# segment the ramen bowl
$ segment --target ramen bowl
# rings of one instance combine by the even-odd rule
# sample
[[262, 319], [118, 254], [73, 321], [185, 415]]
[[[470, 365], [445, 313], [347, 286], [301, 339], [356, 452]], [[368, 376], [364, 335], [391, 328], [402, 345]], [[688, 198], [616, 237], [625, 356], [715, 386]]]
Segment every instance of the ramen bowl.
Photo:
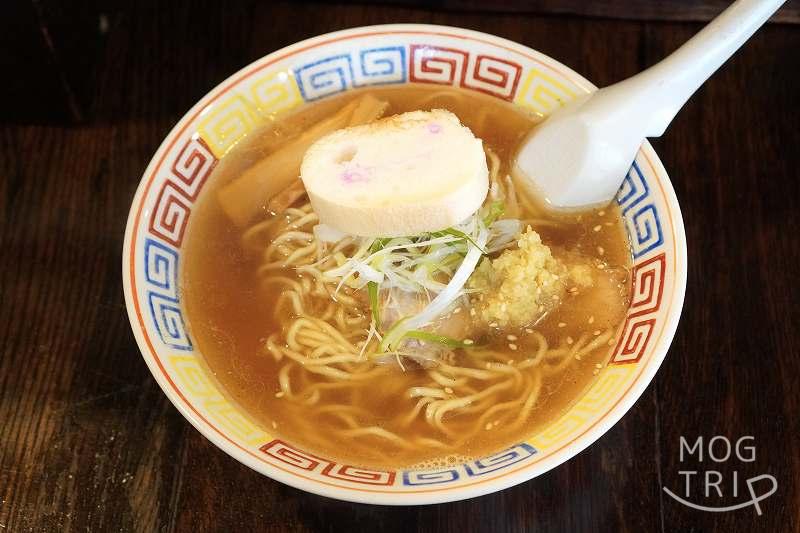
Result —
[[602, 436], [634, 404], [654, 376], [664, 358], [678, 324], [686, 283], [686, 242], [680, 210], [668, 176], [651, 146], [645, 141], [616, 196], [633, 254], [631, 305], [608, 350], [608, 362], [581, 397], [563, 415], [516, 444], [482, 457], [430, 470], [364, 468], [310, 452], [258, 425], [219, 386], [194, 342], [179, 290], [179, 273], [185, 258], [184, 235], [196, 204], [217, 165], [230, 148], [274, 115], [355, 89], [378, 85], [431, 84], [481, 92], [544, 117], [571, 99], [594, 89], [592, 84], [562, 64], [527, 47], [494, 36], [457, 28], [423, 25], [387, 25], [352, 29], [312, 38], [270, 54], [231, 76], [197, 103], [168, 134], [145, 171], [130, 210], [123, 249], [123, 275], [126, 304], [133, 332], [147, 365], [168, 398], [203, 435], [236, 460], [269, 477], [308, 492], [354, 502], [401, 505], [437, 503], [473, 497], [497, 491], [531, 479], [568, 460]]

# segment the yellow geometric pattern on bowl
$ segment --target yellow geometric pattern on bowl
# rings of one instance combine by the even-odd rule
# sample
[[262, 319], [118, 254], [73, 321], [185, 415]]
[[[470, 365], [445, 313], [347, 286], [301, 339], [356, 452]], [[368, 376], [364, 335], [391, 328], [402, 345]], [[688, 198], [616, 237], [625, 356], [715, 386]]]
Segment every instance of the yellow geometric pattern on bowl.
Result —
[[204, 111], [205, 116], [198, 127], [198, 132], [217, 158], [223, 157], [233, 146], [265, 121], [272, 121], [279, 114], [293, 108], [302, 103], [300, 92], [292, 74], [285, 71], [272, 72], [257, 77], [244, 83], [223, 100]]
[[178, 385], [178, 390], [183, 390], [192, 398], [188, 399], [193, 403], [202, 405], [212, 423], [225, 430], [227, 434], [231, 435], [252, 446], [257, 446], [272, 438], [240, 413], [241, 410], [225, 398], [214, 383], [209, 379], [207, 371], [201, 364], [197, 357], [190, 355], [172, 355], [167, 358], [169, 374]]
[[617, 395], [615, 392], [623, 388], [632, 381], [639, 367], [635, 363], [625, 365], [612, 365], [605, 368], [600, 374], [595, 382], [582, 398], [563, 416], [557, 421], [535, 436], [529, 439], [528, 443], [540, 451], [556, 447], [567, 442], [577, 433], [584, 429], [591, 420], [608, 412], [611, 407], [611, 403]]
[[294, 79], [293, 73], [285, 71], [280, 71], [266, 74], [255, 79], [250, 86], [250, 95], [260, 114], [274, 118], [278, 113], [292, 109], [303, 102], [299, 89]]
[[532, 111], [542, 117], [548, 115], [558, 108], [576, 97], [577, 93], [568, 86], [536, 68], [532, 68], [526, 76], [521, 87], [517, 93], [515, 100], [516, 104]]

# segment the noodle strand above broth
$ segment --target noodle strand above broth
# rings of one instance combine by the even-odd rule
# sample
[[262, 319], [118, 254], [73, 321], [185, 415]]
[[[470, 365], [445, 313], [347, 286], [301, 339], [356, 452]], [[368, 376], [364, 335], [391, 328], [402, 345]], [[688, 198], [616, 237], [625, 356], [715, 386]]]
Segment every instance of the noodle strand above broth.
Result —
[[[378, 467], [427, 466], [488, 453], [531, 436], [575, 402], [602, 367], [628, 303], [630, 254], [617, 207], [559, 216], [546, 212], [517, 188], [508, 173], [510, 156], [520, 140], [534, 124], [533, 119], [505, 103], [475, 93], [412, 86], [369, 91], [387, 115], [418, 109], [446, 108], [484, 141], [491, 187], [485, 206], [469, 221], [451, 230], [407, 238], [373, 239], [325, 232], [306, 195], [299, 189], [286, 196], [291, 203], [243, 228], [231, 222], [214, 195], [270, 155], [270, 147], [291, 143], [290, 137], [331, 116], [355, 97], [348, 95], [313, 105], [252, 136], [222, 159], [189, 228], [182, 285], [191, 331], [209, 366], [228, 394], [267, 430], [307, 450], [356, 465]], [[468, 280], [436, 313], [414, 325], [413, 315], [426, 313], [458, 274], [471, 250], [478, 261]], [[521, 264], [523, 256], [536, 259], [542, 295], [523, 293], [533, 264]]]

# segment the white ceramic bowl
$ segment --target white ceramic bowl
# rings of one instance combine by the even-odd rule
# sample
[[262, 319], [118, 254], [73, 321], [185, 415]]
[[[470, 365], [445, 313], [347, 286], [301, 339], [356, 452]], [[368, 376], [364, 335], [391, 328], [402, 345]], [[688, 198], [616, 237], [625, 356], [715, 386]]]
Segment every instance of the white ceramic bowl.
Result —
[[458, 28], [423, 25], [387, 25], [352, 29], [315, 37], [270, 54], [233, 75], [209, 93], [184, 116], [164, 140], [145, 171], [130, 210], [123, 250], [124, 291], [131, 325], [145, 361], [168, 398], [199, 431], [228, 454], [257, 471], [299, 489], [343, 500], [385, 504], [425, 504], [463, 499], [497, 491], [532, 478], [571, 458], [603, 435], [637, 400], [661, 365], [677, 326], [685, 292], [686, 274], [685, 235], [678, 203], [664, 168], [648, 143], [644, 144], [616, 197], [623, 214], [634, 257], [632, 302], [615, 346], [610, 347], [610, 364], [603, 369], [590, 389], [564, 416], [519, 444], [477, 460], [432, 471], [374, 470], [359, 468], [307, 453], [293, 443], [280, 440], [252, 422], [248, 415], [227, 399], [210, 376], [187, 328], [178, 285], [184, 232], [197, 199], [218, 159], [235, 143], [259, 125], [266, 116], [359, 87], [387, 84], [422, 83], [451, 85], [482, 92], [545, 115], [573, 97], [593, 89], [592, 84], [560, 63], [524, 46], [494, 36]]

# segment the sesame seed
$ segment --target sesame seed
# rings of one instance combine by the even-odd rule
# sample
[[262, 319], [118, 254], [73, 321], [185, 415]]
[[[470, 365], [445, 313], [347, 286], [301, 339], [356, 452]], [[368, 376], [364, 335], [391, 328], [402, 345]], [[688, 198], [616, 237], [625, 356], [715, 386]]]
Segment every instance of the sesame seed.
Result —
[[275, 397], [277, 398], [281, 398], [286, 394], [282, 391], [278, 391], [280, 392], [275, 393]]
[[517, 345], [509, 342], [508, 347], [513, 351], [517, 350]]
[[515, 341], [519, 338], [517, 336], [510, 334], [505, 338], [510, 341]]
[[553, 294], [552, 299], [556, 301], [560, 300], [560, 297], [558, 295], [554, 295]]
[[574, 294], [578, 292], [578, 288], [574, 286], [575, 287], [571, 287], [568, 291], [569, 293]]
[[599, 263], [597, 266], [598, 269], [603, 270], [606, 268], [606, 264], [604, 263]]
[[449, 387], [445, 387], [444, 390], [445, 392], [449, 394], [453, 394], [453, 389]]
[[457, 308], [453, 311], [453, 314], [457, 314], [461, 312], [463, 308], [459, 307]]
[[574, 357], [575, 359], [579, 361], [581, 360], [581, 356], [576, 354]]
[[594, 365], [596, 366], [595, 367], [599, 369], [600, 369], [604, 366], [602, 364], [598, 363]]
[[545, 308], [544, 305], [539, 305], [538, 311], [539, 313], [543, 312]]
[[599, 370], [595, 369], [594, 371], [593, 369], [593, 375], [595, 375], [595, 376], [599, 374]]
[[607, 226], [611, 226], [614, 224], [611, 222], [605, 222], [605, 225]]
[[498, 327], [498, 323], [497, 322], [493, 322], [489, 324], [489, 327], [496, 328]]
[[495, 427], [499, 425], [500, 424], [500, 420], [496, 420], [493, 422], [493, 426], [495, 426]]
[[560, 328], [566, 327], [566, 323], [562, 322], [559, 322], [558, 325], [559, 329]]
[[613, 345], [615, 341], [615, 340], [616, 339], [613, 338], [609, 339], [609, 340], [607, 344], [610, 346], [614, 346]]
[[604, 255], [605, 251], [603, 247], [602, 246], [598, 246], [597, 249], [598, 254], [600, 255]]
[[525, 332], [529, 334], [535, 333], [534, 332], [534, 330], [530, 328], [525, 328]]
[[599, 225], [594, 226], [593, 230], [594, 232], [598, 232], [601, 231], [602, 227], [602, 225], [597, 224]]
[[465, 345], [470, 345], [474, 344], [474, 341], [471, 339], [465, 339], [461, 342]]
[[595, 318], [593, 315], [589, 317], [588, 322], [590, 324], [594, 323]]
[[277, 423], [274, 421], [272, 421], [271, 424], [273, 429], [276, 429], [277, 427]]
[[491, 364], [487, 362], [485, 365], [486, 370], [487, 369], [491, 369]]
[[473, 317], [475, 317], [477, 313], [476, 312], [475, 308], [471, 308], [470, 311], [470, 315]]
[[570, 336], [569, 335], [566, 339], [567, 344], [569, 345], [573, 344], [574, 341], [572, 337]]
[[603, 216], [605, 215], [605, 211], [603, 210], [601, 210], [598, 212], [598, 216]]
[[485, 430], [491, 430], [492, 426], [492, 424], [493, 423], [489, 422], [485, 425]]
[[595, 330], [593, 333], [594, 336], [599, 336], [601, 332], [600, 330]]

